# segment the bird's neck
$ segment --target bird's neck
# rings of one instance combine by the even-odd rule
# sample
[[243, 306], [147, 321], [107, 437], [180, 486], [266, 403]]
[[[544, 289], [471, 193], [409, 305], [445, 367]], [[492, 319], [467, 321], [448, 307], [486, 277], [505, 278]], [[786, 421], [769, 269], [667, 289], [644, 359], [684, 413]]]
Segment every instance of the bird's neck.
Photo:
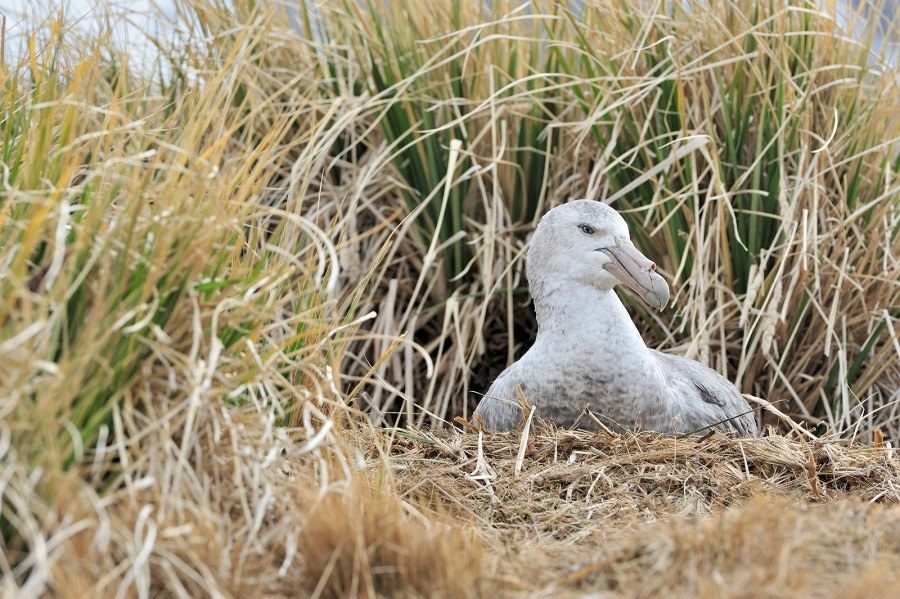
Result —
[[[529, 364], [537, 378], [545, 374], [551, 381], [562, 381], [552, 390], [558, 402], [569, 403], [570, 416], [576, 414], [587, 399], [595, 404], [609, 421], [630, 429], [644, 424], [643, 414], [654, 419], [647, 423], [651, 426], [665, 426], [671, 416], [668, 380], [659, 360], [644, 342], [615, 291], [574, 284], [570, 281], [545, 280], [532, 287], [539, 328], [535, 345], [527, 352], [533, 356]], [[582, 392], [566, 396], [565, 380], [590, 386], [589, 399]]]
[[658, 367], [654, 358], [644, 342], [621, 301], [613, 290], [605, 290], [587, 285], [580, 285], [564, 280], [545, 279], [532, 290], [538, 325], [537, 345], [561, 345], [560, 350], [591, 352], [589, 356], [582, 356], [595, 360], [600, 360], [617, 369], [638, 371], [645, 376], [655, 373]]

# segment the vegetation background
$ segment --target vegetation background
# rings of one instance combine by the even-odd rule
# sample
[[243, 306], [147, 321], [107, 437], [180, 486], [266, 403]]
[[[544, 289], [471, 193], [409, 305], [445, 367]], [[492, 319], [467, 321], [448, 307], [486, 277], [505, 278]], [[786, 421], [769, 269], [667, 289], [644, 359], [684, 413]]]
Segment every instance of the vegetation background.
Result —
[[[874, 40], [897, 41], [877, 2], [836, 18], [828, 2], [443, 2], [230, 3], [223, 0], [176, 0], [174, 29], [154, 36], [154, 62], [140, 65], [111, 35], [122, 14], [112, 13], [93, 30], [80, 29], [63, 14], [3, 26], [0, 74], [0, 521], [4, 594], [69, 596], [319, 594], [347, 595], [574, 592], [586, 585], [615, 593], [739, 595], [751, 582], [784, 597], [819, 584], [865, 595], [898, 573], [900, 477], [890, 444], [900, 441], [900, 206], [897, 56]], [[456, 416], [467, 417], [492, 378], [528, 346], [535, 332], [523, 270], [527, 235], [547, 208], [578, 196], [607, 200], [626, 215], [637, 245], [657, 263], [674, 288], [672, 308], [658, 315], [622, 294], [649, 345], [704, 361], [790, 417], [762, 416], [790, 436], [740, 443], [715, 438], [707, 448], [651, 437], [596, 438], [555, 430], [487, 437], [439, 429]], [[770, 550], [786, 556], [775, 571], [749, 554], [759, 524], [806, 532], [772, 537]], [[802, 543], [819, 543], [821, 560], [798, 549]], [[645, 577], [647, 555], [659, 565], [656, 577]], [[774, 489], [789, 498], [749, 499]]]

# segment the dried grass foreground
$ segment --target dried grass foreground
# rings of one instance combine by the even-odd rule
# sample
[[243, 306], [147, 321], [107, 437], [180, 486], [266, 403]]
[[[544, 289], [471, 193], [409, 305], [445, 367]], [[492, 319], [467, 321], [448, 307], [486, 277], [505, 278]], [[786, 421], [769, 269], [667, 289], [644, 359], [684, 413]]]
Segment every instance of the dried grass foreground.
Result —
[[900, 584], [900, 460], [888, 444], [866, 447], [837, 440], [804, 440], [775, 435], [753, 440], [735, 440], [719, 434], [703, 438], [676, 439], [647, 434], [624, 436], [540, 427], [528, 434], [482, 434], [458, 431], [374, 430], [338, 431], [337, 440], [358, 439], [354, 454], [324, 439], [315, 453], [266, 427], [262, 420], [209, 410], [198, 412], [198, 432], [192, 443], [210, 458], [202, 468], [179, 481], [180, 489], [165, 489], [177, 448], [165, 443], [147, 445], [147, 474], [101, 500], [76, 483], [60, 491], [46, 530], [29, 530], [35, 537], [52, 532], [32, 553], [34, 587], [46, 583], [54, 596], [372, 597], [381, 596], [583, 596], [588, 590], [604, 597], [880, 596], [883, 589]]

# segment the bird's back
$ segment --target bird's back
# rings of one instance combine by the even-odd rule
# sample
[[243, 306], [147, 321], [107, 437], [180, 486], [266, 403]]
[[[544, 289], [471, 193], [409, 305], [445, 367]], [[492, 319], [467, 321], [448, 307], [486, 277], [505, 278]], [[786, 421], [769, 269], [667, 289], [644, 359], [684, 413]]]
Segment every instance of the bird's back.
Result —
[[653, 391], [645, 385], [647, 380], [612, 376], [602, 368], [569, 359], [565, 366], [558, 364], [539, 364], [528, 353], [501, 373], [480, 402], [474, 416], [475, 422], [491, 430], [505, 431], [514, 429], [523, 419], [517, 387], [521, 389], [528, 403], [537, 407], [537, 416], [567, 428], [578, 421], [580, 428], [598, 429], [592, 418], [578, 418], [586, 406], [608, 427], [618, 431], [651, 430], [666, 433], [701, 433], [711, 429], [734, 432], [741, 437], [758, 436], [758, 430], [752, 410], [733, 384], [713, 370], [693, 360], [649, 350], [659, 367], [665, 387]]
[[752, 409], [733, 383], [723, 377], [715, 371], [693, 360], [678, 356], [651, 350], [661, 365], [669, 390], [669, 400], [672, 404], [674, 417], [676, 419], [678, 431], [682, 433], [701, 432], [712, 428], [724, 431], [733, 431], [740, 437], [758, 437], [758, 428]]

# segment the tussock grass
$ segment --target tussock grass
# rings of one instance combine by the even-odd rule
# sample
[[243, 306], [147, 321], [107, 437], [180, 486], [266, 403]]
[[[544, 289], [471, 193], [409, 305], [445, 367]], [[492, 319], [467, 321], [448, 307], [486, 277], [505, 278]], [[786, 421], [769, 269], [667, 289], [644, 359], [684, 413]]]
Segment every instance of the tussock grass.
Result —
[[[565, 3], [455, 2], [428, 12], [416, 3], [305, 3], [286, 16], [279, 7], [189, 0], [177, 3], [181, 21], [152, 69], [137, 68], [102, 29], [85, 34], [60, 16], [31, 24], [20, 51], [3, 54], [0, 88], [0, 593], [19, 596], [366, 596], [647, 590], [710, 596], [757, 583], [773, 594], [799, 594], [803, 583], [865, 592], [896, 571], [897, 435], [900, 379], [896, 79], [870, 48], [871, 20], [861, 20], [859, 42], [837, 35], [834, 20], [807, 7], [737, 2], [672, 10], [626, 2], [590, 2], [577, 14]], [[527, 345], [534, 332], [521, 265], [529, 230], [550, 205], [581, 196], [605, 198], [627, 213], [639, 245], [661, 265], [677, 292], [674, 310], [657, 316], [630, 302], [648, 342], [707, 362], [807, 425], [824, 421], [831, 434], [818, 441], [798, 432], [751, 441], [606, 436], [540, 428], [534, 433], [490, 436], [415, 428], [467, 414], [479, 390]], [[751, 552], [767, 522], [777, 563]], [[747, 571], [721, 578], [735, 564]]]
[[[836, 21], [809, 7], [740, 2], [668, 8], [666, 3], [597, 2], [573, 8], [550, 2], [518, 10], [513, 4], [459, 2], [424, 14], [412, 4], [394, 3], [383, 15], [373, 4], [335, 3], [305, 12], [305, 27], [331, 42], [318, 46], [334, 101], [354, 106], [361, 97], [366, 127], [353, 143], [342, 143], [342, 158], [374, 146], [393, 166], [403, 211], [411, 215], [391, 240], [392, 247], [363, 301], [384, 319], [375, 331], [403, 330], [426, 348], [429, 358], [409, 347], [382, 362], [367, 404], [390, 421], [426, 422], [466, 413], [493, 376], [529, 344], [534, 330], [522, 279], [523, 238], [547, 207], [574, 197], [604, 198], [627, 212], [636, 241], [674, 281], [674, 310], [657, 317], [636, 300], [629, 301], [652, 344], [697, 358], [737, 381], [743, 391], [779, 402], [800, 421], [866, 437], [877, 424], [897, 423], [900, 354], [896, 345], [897, 267], [897, 79], [870, 46], [876, 20], [859, 21], [859, 43], [838, 35]], [[387, 343], [365, 340], [350, 353], [376, 359]], [[453, 139], [462, 142], [454, 171], [449, 173]]]
[[[178, 559], [155, 536], [222, 529], [217, 513], [223, 499], [208, 494], [211, 479], [237, 484], [248, 532], [260, 529], [250, 508], [261, 489], [241, 487], [239, 465], [229, 477], [206, 469], [222, 455], [215, 449], [226, 431], [249, 419], [263, 457], [277, 451], [270, 441], [306, 444], [307, 453], [324, 441], [333, 423], [325, 414], [342, 403], [332, 380], [330, 355], [341, 355], [341, 330], [354, 330], [332, 293], [334, 243], [323, 230], [302, 216], [284, 214], [259, 201], [271, 176], [268, 168], [290, 150], [277, 143], [297, 120], [243, 97], [234, 80], [253, 83], [253, 27], [221, 41], [219, 62], [209, 63], [197, 88], [161, 88], [129, 70], [126, 56], [103, 57], [112, 50], [106, 37], [85, 37], [55, 19], [28, 38], [23, 62], [3, 71], [3, 156], [5, 189], [0, 206], [0, 292], [3, 502], [3, 592], [38, 593], [49, 587], [64, 595], [83, 586], [57, 587], [58, 561], [73, 551], [68, 538], [96, 528], [88, 555], [115, 559], [106, 570], [91, 569], [94, 592], [148, 591], [152, 575], [161, 573], [145, 550], [153, 546], [167, 556], [164, 570], [175, 590], [192, 580], [230, 589], [209, 573], [208, 534], [197, 533], [203, 550]], [[229, 451], [247, 452], [250, 442], [233, 437]], [[124, 517], [108, 514], [109, 506], [129, 506]], [[272, 234], [267, 228], [275, 216], [283, 219]]]

